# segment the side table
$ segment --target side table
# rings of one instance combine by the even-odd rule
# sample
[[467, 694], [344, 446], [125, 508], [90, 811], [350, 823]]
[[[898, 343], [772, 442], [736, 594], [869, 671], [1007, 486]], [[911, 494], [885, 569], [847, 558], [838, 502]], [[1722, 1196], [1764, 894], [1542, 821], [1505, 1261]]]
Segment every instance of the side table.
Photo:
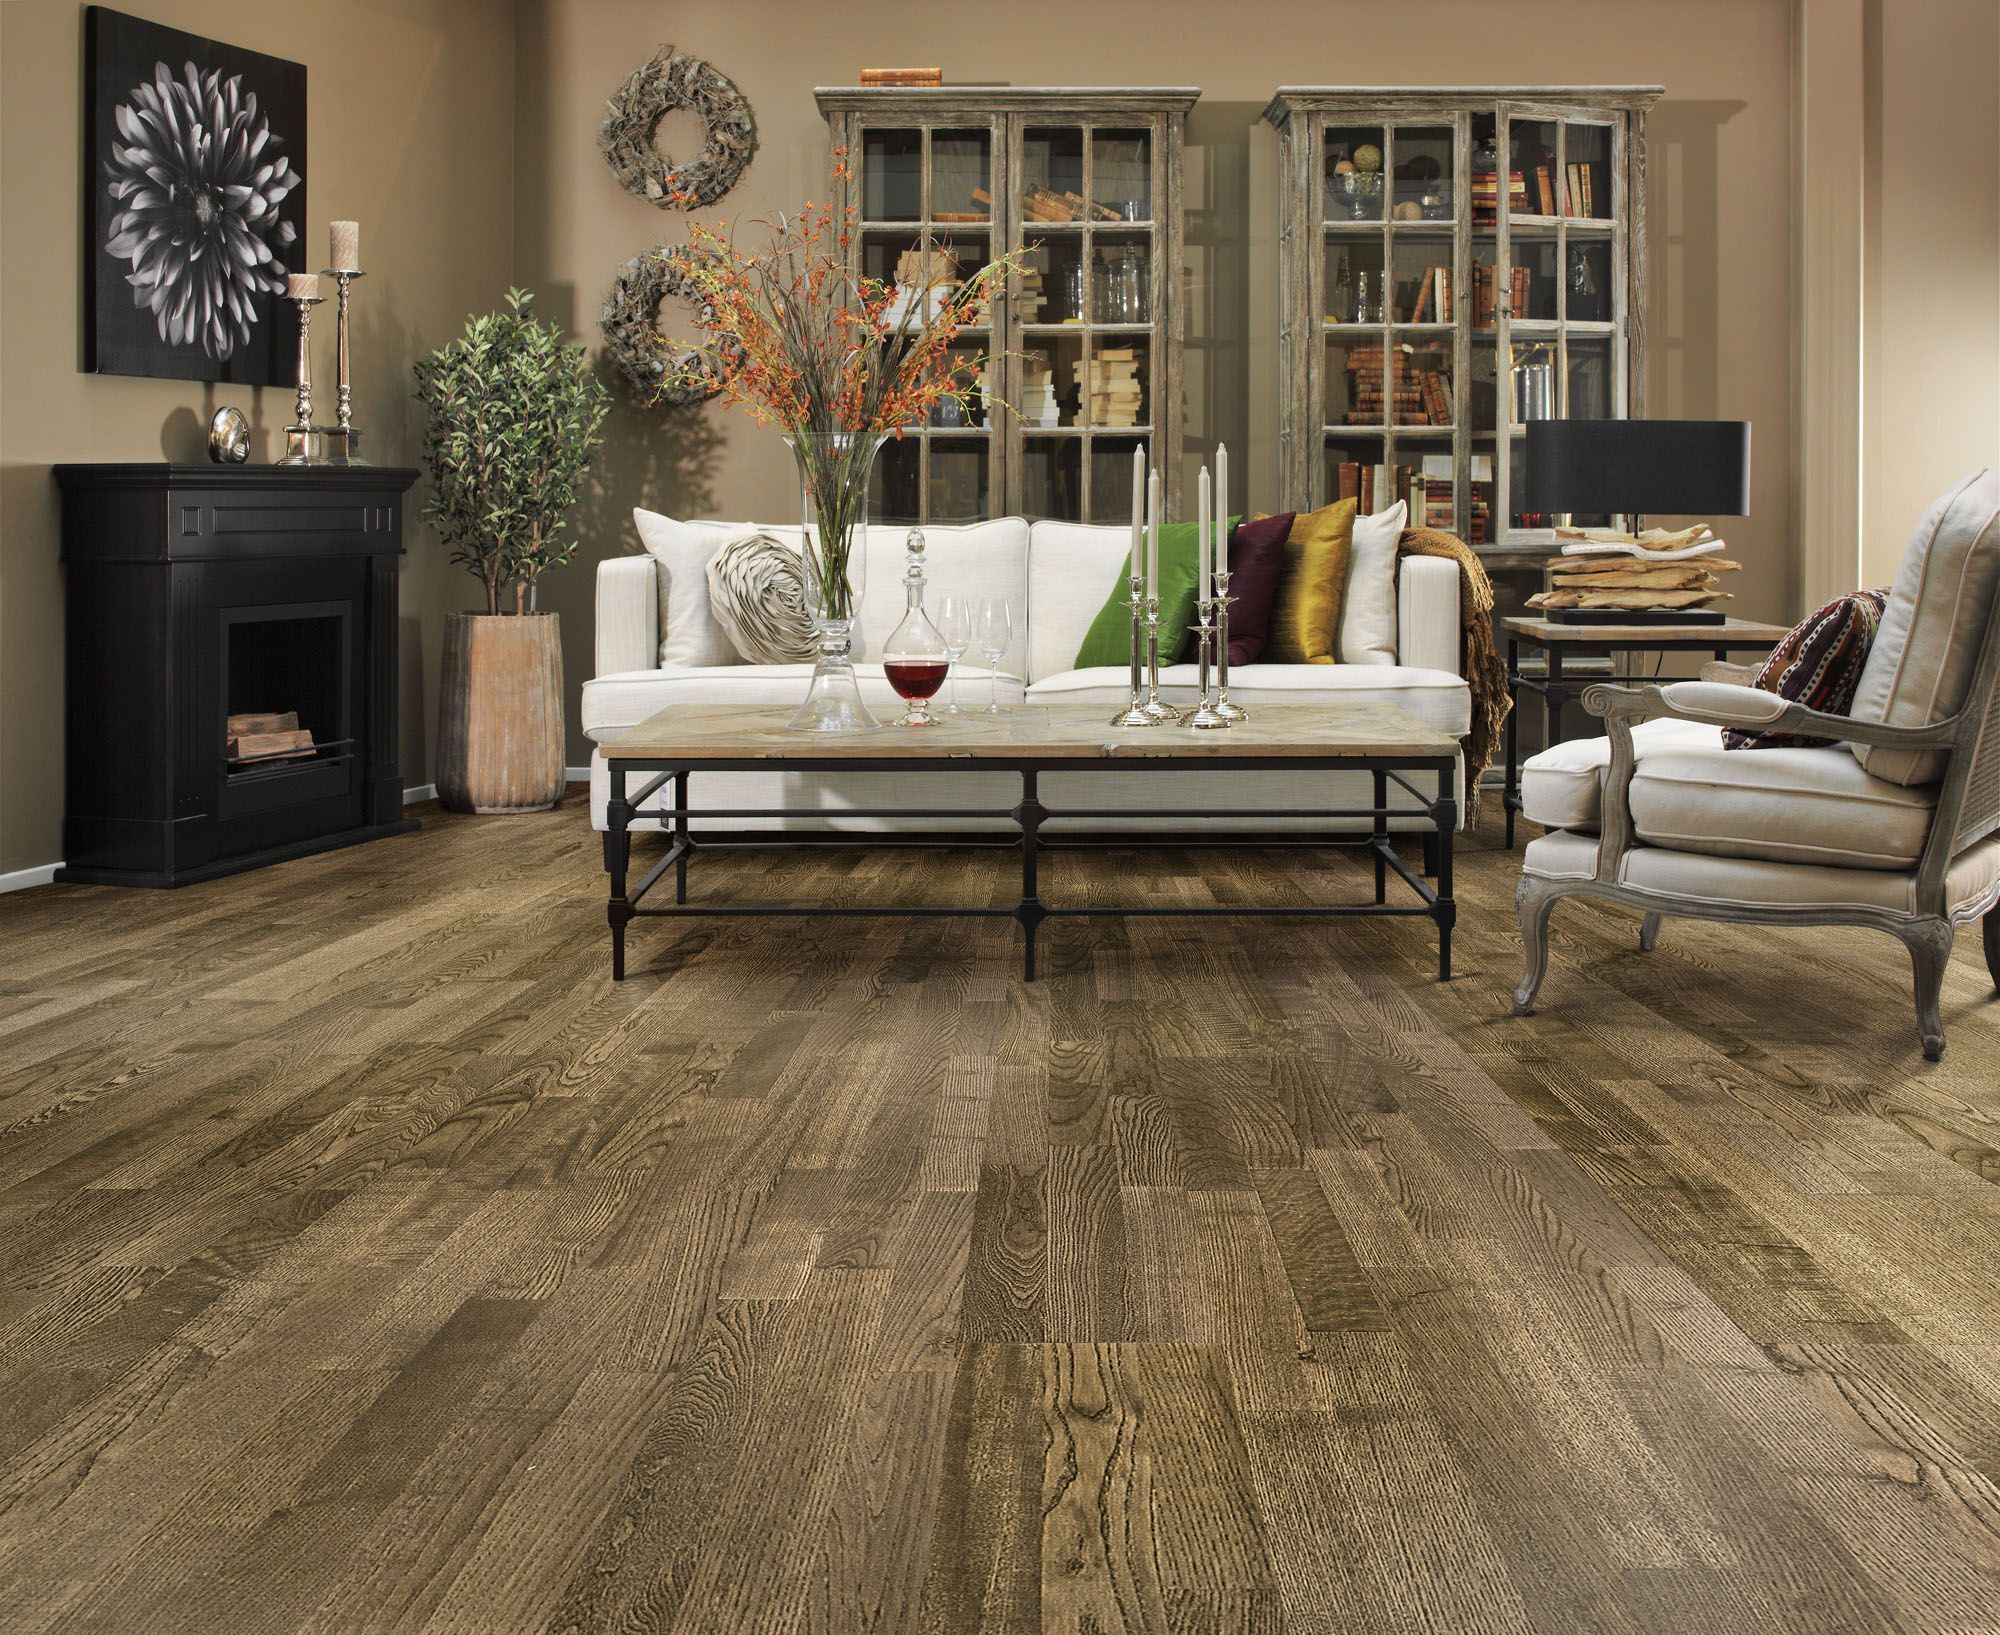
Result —
[[[1542, 695], [1547, 746], [1561, 742], [1563, 709], [1581, 693], [1585, 682], [1565, 679], [1565, 658], [1611, 656], [1620, 653], [1704, 652], [1717, 660], [1727, 660], [1731, 652], [1772, 649], [1788, 635], [1790, 628], [1731, 618], [1719, 624], [1571, 624], [1528, 615], [1500, 620], [1506, 636], [1509, 685], [1515, 707], [1506, 725], [1504, 801], [1506, 846], [1512, 848], [1519, 797], [1518, 719], [1523, 691]], [[1522, 644], [1540, 649], [1546, 656], [1546, 678], [1524, 676], [1519, 665]], [[1620, 683], [1653, 680], [1617, 670], [1615, 662], [1612, 676], [1591, 675], [1590, 682], [1609, 680]]]

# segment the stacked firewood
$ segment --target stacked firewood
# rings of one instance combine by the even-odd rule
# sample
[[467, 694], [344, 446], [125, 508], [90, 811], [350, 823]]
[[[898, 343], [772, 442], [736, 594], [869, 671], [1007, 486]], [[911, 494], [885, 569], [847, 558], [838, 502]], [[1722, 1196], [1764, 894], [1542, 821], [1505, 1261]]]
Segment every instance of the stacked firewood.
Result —
[[1703, 608], [1729, 598], [1720, 575], [1740, 570], [1740, 563], [1722, 558], [1725, 546], [1705, 524], [1678, 530], [1649, 529], [1636, 534], [1604, 529], [1556, 529], [1563, 553], [1548, 566], [1548, 589], [1528, 599], [1528, 606], [1540, 609], [1574, 608], [1642, 612]]

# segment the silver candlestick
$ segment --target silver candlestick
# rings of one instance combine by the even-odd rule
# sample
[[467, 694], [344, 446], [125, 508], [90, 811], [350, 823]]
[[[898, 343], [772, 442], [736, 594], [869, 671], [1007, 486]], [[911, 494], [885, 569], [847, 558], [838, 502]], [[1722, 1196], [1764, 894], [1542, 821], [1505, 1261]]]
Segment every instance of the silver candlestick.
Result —
[[327, 463], [341, 465], [367, 464], [358, 455], [358, 431], [353, 427], [349, 340], [350, 316], [350, 286], [352, 281], [366, 275], [357, 269], [332, 268], [324, 270], [337, 284], [336, 309], [336, 425], [324, 432]]
[[1196, 709], [1186, 718], [1185, 725], [1198, 730], [1228, 729], [1231, 725], [1229, 718], [1220, 713], [1210, 695], [1211, 656], [1217, 631], [1216, 616], [1218, 607], [1217, 598], [1210, 597], [1197, 600], [1199, 659], [1199, 699]]
[[293, 303], [298, 310], [297, 375], [294, 423], [283, 428], [286, 453], [278, 463], [282, 465], [304, 465], [318, 463], [320, 456], [319, 435], [312, 423], [313, 412], [309, 331], [312, 307], [322, 303], [321, 296], [288, 295], [284, 297]]
[[1114, 727], [1148, 727], [1157, 724], [1156, 719], [1146, 713], [1141, 693], [1142, 656], [1144, 651], [1143, 620], [1145, 604], [1142, 579], [1136, 574], [1128, 575], [1129, 603], [1131, 611], [1130, 660], [1130, 694], [1128, 706], [1110, 721]]
[[1162, 700], [1159, 693], [1160, 640], [1159, 597], [1149, 594], [1146, 599], [1146, 617], [1148, 660], [1147, 677], [1147, 698], [1141, 709], [1154, 724], [1178, 724], [1183, 718], [1182, 711]]
[[1217, 611], [1217, 688], [1213, 708], [1228, 723], [1247, 721], [1250, 713], [1229, 700], [1229, 609], [1234, 600], [1227, 592], [1232, 573], [1225, 568], [1215, 568], [1212, 573], [1214, 598]]

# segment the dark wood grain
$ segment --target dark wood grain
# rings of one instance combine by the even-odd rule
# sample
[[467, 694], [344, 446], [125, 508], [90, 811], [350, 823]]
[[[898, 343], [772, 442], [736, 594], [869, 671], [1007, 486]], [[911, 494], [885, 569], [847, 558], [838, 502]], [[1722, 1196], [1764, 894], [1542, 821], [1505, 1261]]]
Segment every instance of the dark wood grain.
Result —
[[[430, 817], [421, 834], [166, 896], [59, 887], [1, 898], [0, 1110], [0, 1629], [29, 1631], [598, 1632], [1281, 1635], [1406, 1630], [1648, 1635], [1996, 1630], [2000, 1604], [2000, 1016], [1976, 948], [1946, 978], [1952, 1058], [1924, 1068], [1904, 1039], [1901, 950], [1854, 936], [1828, 946], [1690, 922], [1642, 956], [1633, 921], [1579, 903], [1556, 917], [1557, 999], [1532, 1019], [1505, 1014], [1519, 956], [1509, 906], [1518, 858], [1472, 844], [1460, 870], [1462, 977], [1441, 987], [1412, 928], [1086, 924], [1049, 932], [1046, 980], [1023, 986], [1004, 926], [803, 924], [781, 939], [727, 925], [647, 944], [622, 987], [602, 969], [598, 851], [577, 807], [515, 820]], [[1005, 857], [747, 852], [702, 858], [736, 896], [965, 897], [1004, 886]], [[1367, 892], [1366, 871], [1346, 855], [1157, 853], [1158, 889], [1196, 900]], [[1057, 854], [1044, 889], [1076, 899], [1128, 890], [1132, 856]]]

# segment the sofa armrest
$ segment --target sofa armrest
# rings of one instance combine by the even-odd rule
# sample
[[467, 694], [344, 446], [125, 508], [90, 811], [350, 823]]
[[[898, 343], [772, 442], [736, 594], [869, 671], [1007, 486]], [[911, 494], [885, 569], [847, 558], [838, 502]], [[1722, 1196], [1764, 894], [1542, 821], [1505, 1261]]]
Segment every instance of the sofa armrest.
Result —
[[612, 557], [599, 563], [596, 582], [594, 674], [598, 676], [659, 668], [658, 595], [655, 561], [650, 555]]
[[1443, 557], [1404, 555], [1399, 566], [1397, 658], [1402, 665], [1462, 674], [1460, 569], [1456, 563]]

